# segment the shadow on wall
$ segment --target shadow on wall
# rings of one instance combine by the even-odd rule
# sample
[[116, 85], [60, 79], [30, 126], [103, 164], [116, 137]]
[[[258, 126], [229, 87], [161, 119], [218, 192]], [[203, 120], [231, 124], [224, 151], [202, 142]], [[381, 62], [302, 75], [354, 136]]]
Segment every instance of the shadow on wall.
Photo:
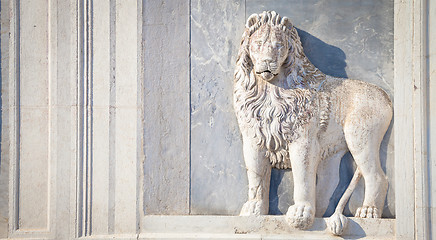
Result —
[[[305, 31], [297, 28], [297, 30], [301, 40], [305, 54], [314, 65], [324, 73], [334, 77], [347, 78], [345, 67], [346, 67], [346, 54], [339, 48], [326, 43]], [[292, 186], [292, 172], [288, 170], [283, 170], [273, 169], [271, 174], [270, 193], [270, 201], [269, 214], [276, 215], [281, 215], [286, 213], [288, 207], [293, 204], [293, 189], [284, 189], [284, 186]], [[340, 197], [348, 185], [354, 172], [352, 168], [352, 162], [347, 162], [341, 161], [341, 165], [340, 174], [341, 172], [340, 182], [333, 196], [338, 195]], [[331, 204], [326, 213], [330, 213], [331, 209], [335, 207]], [[333, 197], [332, 200], [337, 203], [340, 200]], [[347, 154], [343, 159], [347, 159]], [[279, 186], [283, 184], [282, 188]]]
[[306, 55], [313, 64], [324, 73], [331, 76], [335, 77], [344, 78], [348, 78], [345, 70], [346, 64], [346, 56], [344, 52], [339, 48], [328, 44], [319, 39], [305, 31], [297, 28], [297, 31], [300, 37], [303, 47], [304, 51]]

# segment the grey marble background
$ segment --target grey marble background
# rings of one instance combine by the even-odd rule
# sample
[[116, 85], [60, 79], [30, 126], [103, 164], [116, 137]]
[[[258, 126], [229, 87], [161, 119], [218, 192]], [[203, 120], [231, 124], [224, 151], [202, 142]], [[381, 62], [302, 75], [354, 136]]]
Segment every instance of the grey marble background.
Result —
[[[306, 54], [313, 63], [325, 73], [333, 76], [364, 80], [382, 87], [393, 98], [393, 1], [368, 0], [364, 1], [334, 1], [236, 0], [232, 1], [192, 0], [188, 10], [176, 7], [178, 0], [164, 2], [170, 7], [165, 13], [170, 17], [167, 23], [162, 23], [161, 31], [171, 30], [165, 34], [158, 34], [159, 38], [147, 37], [148, 41], [167, 41], [172, 44], [179, 44], [183, 49], [187, 48], [191, 52], [188, 59], [176, 57], [177, 61], [184, 61], [182, 73], [189, 71], [189, 76], [183, 75], [183, 81], [189, 81], [189, 87], [180, 88], [180, 84], [166, 84], [167, 91], [182, 94], [189, 94], [189, 102], [179, 102], [180, 108], [173, 106], [167, 110], [164, 105], [159, 111], [167, 112], [173, 116], [184, 116], [190, 112], [189, 126], [183, 125], [186, 133], [178, 132], [175, 137], [181, 137], [180, 144], [175, 146], [145, 142], [145, 146], [153, 146], [150, 151], [163, 148], [167, 153], [172, 148], [189, 148], [177, 159], [176, 152], [170, 157], [164, 156], [168, 165], [149, 164], [155, 161], [159, 161], [159, 154], [149, 153], [148, 164], [145, 164], [145, 182], [154, 186], [148, 188], [146, 183], [144, 187], [151, 195], [150, 189], [158, 189], [160, 193], [186, 192], [186, 197], [171, 198], [171, 194], [162, 194], [156, 197], [144, 196], [144, 205], [149, 206], [166, 206], [165, 209], [145, 209], [145, 213], [160, 214], [203, 214], [236, 215], [247, 198], [247, 179], [242, 153], [242, 142], [232, 104], [232, 95], [233, 73], [241, 36], [244, 30], [245, 20], [253, 13], [259, 13], [265, 10], [274, 10], [290, 19], [298, 29]], [[284, 214], [292, 202], [292, 171], [274, 170], [272, 176], [270, 198], [270, 214]], [[394, 178], [393, 132], [391, 126], [384, 139], [380, 153], [383, 167], [387, 174], [390, 185], [383, 215], [385, 217], [395, 217], [394, 192], [395, 187]], [[343, 159], [341, 165], [341, 180], [325, 216], [330, 215], [352, 176], [355, 167], [351, 156], [347, 154]], [[190, 35], [182, 38], [179, 31], [174, 31], [163, 25], [181, 21], [174, 20], [178, 16], [189, 17], [189, 27], [184, 25], [182, 30], [189, 28]], [[347, 215], [354, 211], [363, 202], [363, 180], [361, 180], [346, 209]], [[160, 168], [169, 166], [173, 172], [179, 174], [175, 180], [171, 180], [171, 173], [160, 181], [152, 174], [165, 172]], [[189, 189], [176, 190], [179, 181], [183, 188], [189, 183]], [[156, 11], [149, 11], [150, 15], [163, 14]], [[177, 15], [177, 11], [184, 10], [182, 14]], [[189, 174], [186, 174], [185, 168], [189, 168]], [[186, 136], [190, 138], [186, 145]], [[171, 5], [176, 6], [171, 12]], [[164, 79], [158, 81], [172, 81]]]

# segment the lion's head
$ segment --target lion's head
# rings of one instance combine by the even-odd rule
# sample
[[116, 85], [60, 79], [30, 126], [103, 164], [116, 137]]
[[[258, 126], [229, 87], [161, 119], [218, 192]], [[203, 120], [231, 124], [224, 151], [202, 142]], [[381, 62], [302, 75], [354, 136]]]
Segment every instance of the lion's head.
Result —
[[315, 67], [308, 59], [304, 53], [302, 45], [296, 29], [287, 17], [282, 17], [274, 11], [266, 11], [260, 14], [253, 14], [248, 18], [245, 31], [242, 37], [241, 46], [239, 51], [237, 63], [242, 69], [238, 69], [235, 71], [241, 71], [248, 76], [252, 74], [265, 81], [271, 81], [278, 78], [284, 78], [288, 83], [289, 87], [302, 86], [308, 88], [313, 84], [325, 79], [325, 75]]
[[280, 68], [287, 58], [291, 46], [289, 37], [286, 33], [286, 29], [289, 28], [289, 22], [287, 18], [282, 18], [280, 22], [273, 21], [281, 19], [276, 15], [270, 17], [270, 24], [262, 24], [258, 27], [257, 27], [258, 21], [266, 20], [268, 16], [266, 13], [263, 18], [256, 14], [254, 14], [247, 20], [247, 28], [259, 28], [249, 37], [249, 52], [254, 68], [254, 73], [266, 81], [269, 81], [279, 74]]

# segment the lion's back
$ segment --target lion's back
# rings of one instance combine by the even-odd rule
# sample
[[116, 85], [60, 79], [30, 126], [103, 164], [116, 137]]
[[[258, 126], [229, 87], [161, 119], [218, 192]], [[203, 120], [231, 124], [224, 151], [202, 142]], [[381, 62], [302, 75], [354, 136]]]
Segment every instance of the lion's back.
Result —
[[387, 93], [379, 87], [373, 84], [358, 80], [346, 79], [337, 79], [330, 84], [330, 89], [327, 90], [331, 92], [332, 105], [336, 105], [336, 118], [338, 118], [343, 125], [347, 118], [355, 117], [363, 121], [373, 121], [374, 123], [386, 122], [390, 122], [393, 113], [391, 100]]

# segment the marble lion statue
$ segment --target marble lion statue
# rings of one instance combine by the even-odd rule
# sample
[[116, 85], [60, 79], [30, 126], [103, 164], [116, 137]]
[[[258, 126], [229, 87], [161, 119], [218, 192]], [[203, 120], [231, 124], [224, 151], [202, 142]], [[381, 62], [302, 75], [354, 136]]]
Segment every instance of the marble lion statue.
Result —
[[353, 179], [341, 199], [334, 213], [327, 221], [329, 230], [336, 235], [342, 234], [348, 219], [341, 213], [361, 175], [365, 183], [365, 194], [363, 204], [355, 213], [355, 217], [368, 218], [380, 218], [384, 204], [388, 186], [386, 177], [381, 167], [379, 156], [380, 144], [392, 118], [392, 104], [387, 94], [379, 87], [362, 81], [338, 78], [326, 75], [314, 66], [305, 55], [297, 31], [287, 17], [280, 17], [274, 10], [253, 15], [248, 18], [238, 54], [234, 79], [234, 106], [243, 140], [243, 152], [248, 178], [248, 201], [243, 205], [240, 216], [268, 214], [271, 168], [292, 169], [294, 184], [294, 204], [289, 207], [285, 217], [288, 223], [295, 228], [306, 229], [313, 224], [316, 208], [316, 188], [324, 194], [332, 194], [338, 183], [327, 180], [319, 181], [315, 179], [332, 174], [339, 174], [340, 160], [345, 153], [350, 151], [357, 166]]

